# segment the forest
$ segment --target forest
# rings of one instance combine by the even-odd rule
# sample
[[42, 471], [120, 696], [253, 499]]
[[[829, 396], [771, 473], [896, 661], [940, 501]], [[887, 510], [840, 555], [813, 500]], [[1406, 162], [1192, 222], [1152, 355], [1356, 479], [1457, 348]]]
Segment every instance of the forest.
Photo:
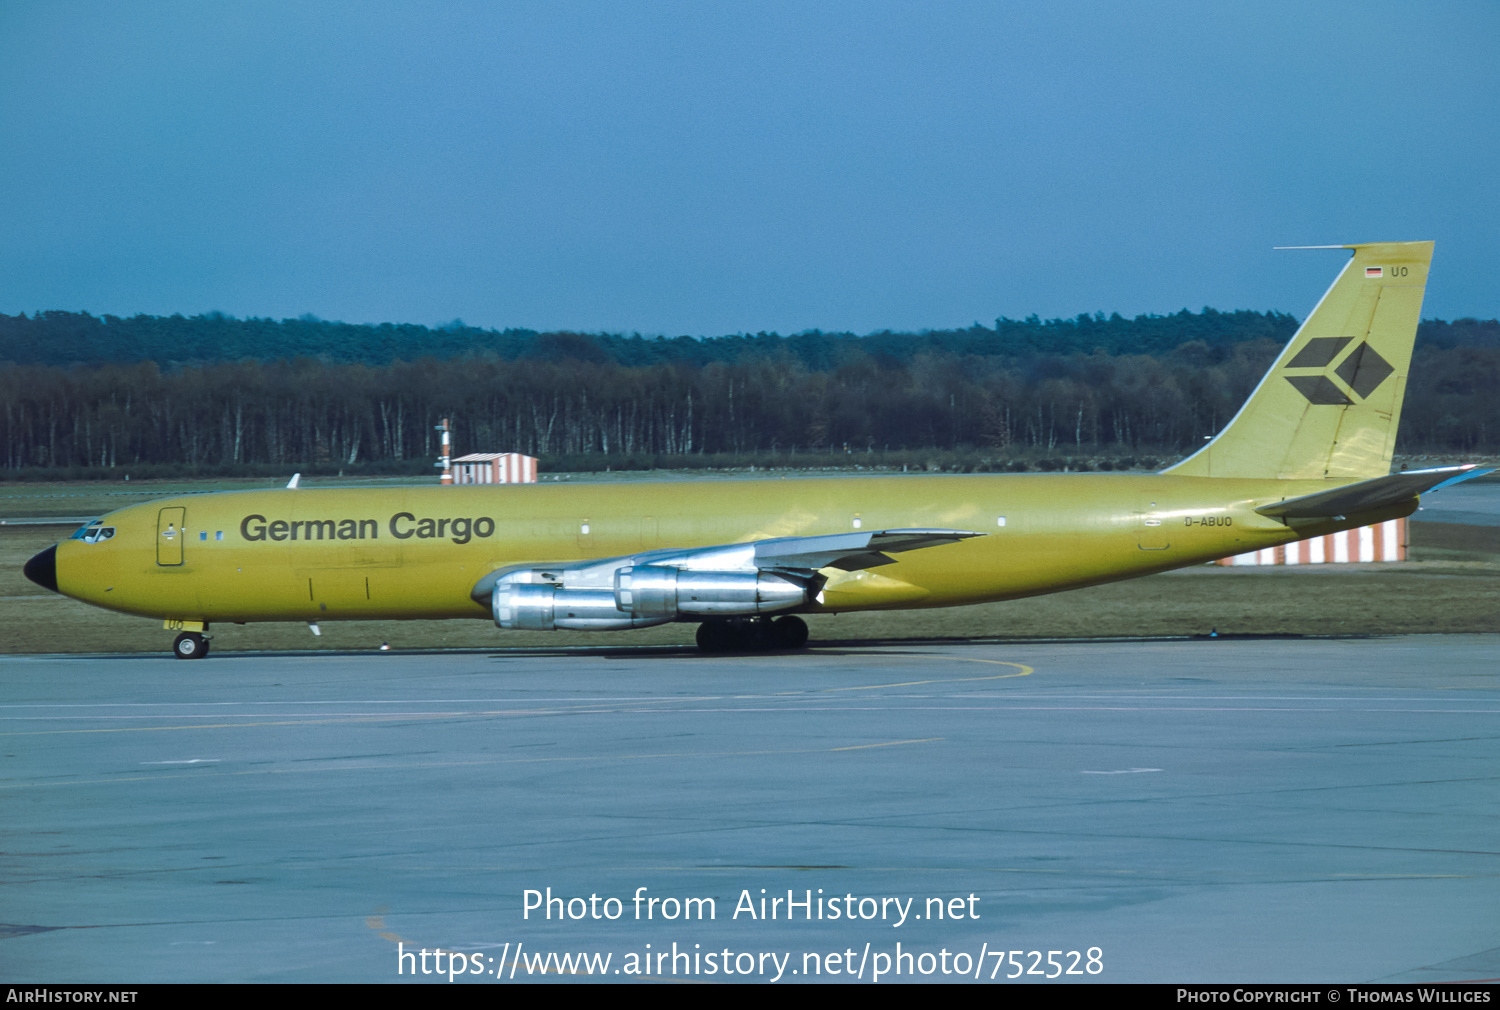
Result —
[[[877, 466], [947, 454], [941, 466], [959, 469], [1094, 468], [1163, 462], [1192, 450], [1233, 416], [1298, 323], [1289, 314], [1206, 310], [1161, 316], [1082, 315], [1070, 320], [996, 320], [994, 326], [907, 334], [746, 334], [709, 338], [481, 330], [455, 322], [445, 327], [356, 325], [318, 320], [236, 320], [222, 315], [118, 318], [56, 311], [0, 318], [0, 476], [12, 479], [108, 475], [125, 466], [139, 472], [229, 474], [300, 468], [313, 472], [428, 473], [438, 448], [434, 424], [451, 417], [456, 451], [519, 451], [541, 457], [546, 469], [714, 465], [853, 465], [855, 453]], [[1397, 450], [1404, 453], [1495, 454], [1500, 426], [1500, 324], [1494, 320], [1421, 323]]]

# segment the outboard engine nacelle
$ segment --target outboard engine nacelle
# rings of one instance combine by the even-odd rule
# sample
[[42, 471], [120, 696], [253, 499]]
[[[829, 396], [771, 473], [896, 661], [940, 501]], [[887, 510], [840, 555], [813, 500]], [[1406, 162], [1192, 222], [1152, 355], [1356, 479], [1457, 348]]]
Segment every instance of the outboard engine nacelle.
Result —
[[615, 574], [613, 603], [619, 610], [645, 618], [669, 620], [682, 616], [748, 616], [785, 610], [805, 604], [809, 588], [797, 579], [770, 572], [693, 571], [664, 566], [638, 565], [619, 569]]
[[612, 630], [642, 627], [665, 623], [672, 619], [667, 616], [636, 616], [616, 608], [615, 593], [607, 589], [562, 589], [550, 584], [517, 583], [501, 581], [495, 585], [492, 598], [492, 611], [496, 624], [503, 629], [528, 630]]

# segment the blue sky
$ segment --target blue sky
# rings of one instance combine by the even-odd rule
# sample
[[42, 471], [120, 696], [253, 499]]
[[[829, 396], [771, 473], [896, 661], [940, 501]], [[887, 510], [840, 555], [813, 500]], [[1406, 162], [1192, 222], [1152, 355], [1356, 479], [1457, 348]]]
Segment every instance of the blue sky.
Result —
[[533, 3], [6, 3], [0, 8], [0, 313], [48, 309], [344, 319], [676, 334], [942, 328], [1008, 316], [1249, 308], [1307, 313], [1343, 262], [1341, 252], [1272, 252], [1272, 246], [1434, 238], [1437, 250], [1424, 316], [1496, 316], [1493, 244], [1500, 235], [1500, 4], [1492, 3]]

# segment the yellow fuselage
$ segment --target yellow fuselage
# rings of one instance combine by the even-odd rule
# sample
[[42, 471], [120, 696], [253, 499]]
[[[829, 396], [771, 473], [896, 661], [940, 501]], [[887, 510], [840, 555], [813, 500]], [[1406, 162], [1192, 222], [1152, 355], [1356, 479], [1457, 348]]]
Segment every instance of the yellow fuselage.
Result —
[[98, 543], [64, 540], [57, 551], [57, 589], [71, 597], [117, 611], [172, 620], [210, 622], [487, 618], [490, 611], [469, 595], [476, 582], [497, 568], [624, 556], [654, 548], [689, 548], [786, 537], [919, 527], [970, 530], [987, 535], [896, 555], [893, 563], [858, 572], [829, 571], [820, 601], [801, 608], [805, 613], [949, 606], [1030, 596], [1149, 574], [1407, 514], [1416, 499], [1395, 508], [1291, 528], [1252, 509], [1324, 488], [1324, 482], [1141, 475], [1080, 474], [799, 479], [280, 490], [189, 495], [132, 506], [103, 518], [115, 535]]

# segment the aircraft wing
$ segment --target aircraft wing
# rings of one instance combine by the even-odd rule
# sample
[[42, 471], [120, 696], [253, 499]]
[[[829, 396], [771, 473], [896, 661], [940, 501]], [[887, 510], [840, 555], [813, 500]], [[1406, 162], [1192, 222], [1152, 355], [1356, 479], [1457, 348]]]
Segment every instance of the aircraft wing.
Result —
[[910, 528], [804, 537], [778, 538], [755, 542], [754, 561], [758, 568], [807, 569], [834, 568], [845, 571], [856, 571], [895, 562], [888, 553], [896, 553], [956, 542], [984, 534], [968, 531], [925, 528]]
[[891, 554], [947, 544], [986, 534], [961, 530], [929, 528], [905, 528], [798, 537], [783, 537], [743, 543], [684, 549], [655, 549], [624, 556], [555, 563], [511, 566], [491, 572], [475, 585], [470, 596], [487, 606], [498, 582], [549, 584], [565, 589], [600, 589], [614, 585], [617, 571], [640, 566], [676, 569], [686, 572], [716, 572], [729, 573], [784, 572], [811, 581], [823, 567], [852, 572], [895, 562]]
[[1433, 490], [1491, 472], [1471, 464], [1461, 466], [1405, 471], [1259, 507], [1255, 512], [1277, 519], [1300, 518], [1337, 518], [1401, 503]]

